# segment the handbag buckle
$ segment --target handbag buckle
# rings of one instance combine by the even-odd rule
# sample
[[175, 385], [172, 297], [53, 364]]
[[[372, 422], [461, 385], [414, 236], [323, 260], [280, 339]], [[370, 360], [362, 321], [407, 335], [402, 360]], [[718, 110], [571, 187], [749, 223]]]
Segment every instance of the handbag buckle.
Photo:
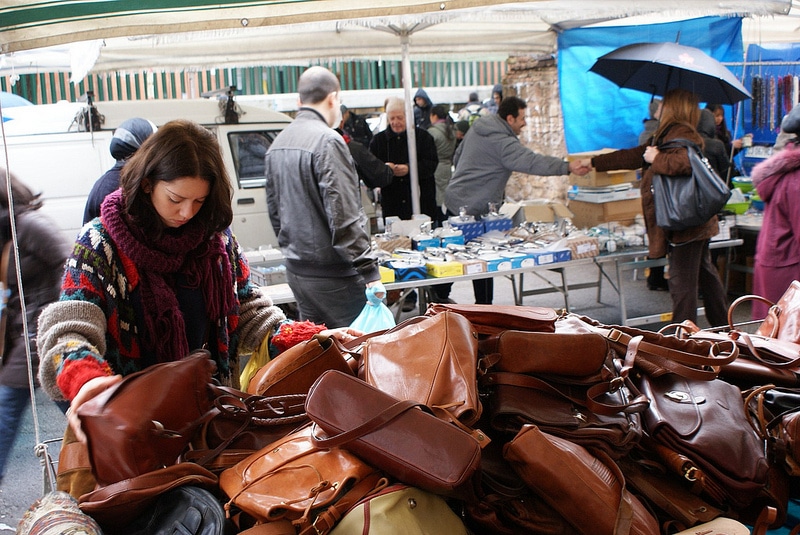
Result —
[[687, 481], [694, 482], [698, 480], [696, 476], [699, 471], [697, 467], [692, 465], [685, 465], [683, 468], [683, 476]]

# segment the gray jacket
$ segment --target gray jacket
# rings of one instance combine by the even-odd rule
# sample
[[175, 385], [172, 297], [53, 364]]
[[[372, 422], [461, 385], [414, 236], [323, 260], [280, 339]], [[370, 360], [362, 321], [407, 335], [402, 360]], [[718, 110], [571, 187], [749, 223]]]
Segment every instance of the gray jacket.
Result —
[[299, 275], [342, 278], [360, 274], [366, 283], [380, 279], [376, 258], [371, 255], [367, 220], [362, 207], [357, 173], [347, 145], [341, 135], [328, 126], [320, 114], [309, 108], [300, 108], [295, 120], [276, 137], [266, 156], [266, 188], [270, 219], [286, 261], [287, 269]]
[[458, 213], [460, 208], [466, 206], [468, 215], [481, 215], [488, 212], [488, 202], [495, 203], [499, 206], [504, 200], [506, 183], [513, 171], [536, 175], [547, 176], [565, 175], [569, 173], [569, 163], [559, 158], [539, 154], [522, 145], [506, 120], [496, 115], [489, 115], [476, 120], [455, 152], [455, 171], [445, 192], [445, 204], [451, 212]]

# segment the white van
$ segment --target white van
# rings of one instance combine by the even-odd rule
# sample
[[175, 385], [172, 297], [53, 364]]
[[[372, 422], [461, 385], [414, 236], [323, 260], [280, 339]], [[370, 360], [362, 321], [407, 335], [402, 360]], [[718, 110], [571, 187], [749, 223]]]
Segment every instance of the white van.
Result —
[[80, 103], [64, 103], [3, 109], [2, 135], [3, 151], [0, 155], [0, 166], [6, 167], [4, 152], [7, 148], [9, 169], [36, 191], [41, 191], [44, 199], [43, 211], [55, 219], [70, 239], [74, 239], [81, 227], [86, 198], [95, 181], [115, 163], [108, 150], [115, 127], [129, 118], [142, 117], [160, 126], [173, 119], [189, 119], [204, 125], [217, 135], [234, 188], [232, 229], [244, 248], [253, 249], [278, 244], [267, 215], [263, 158], [255, 165], [241, 166], [240, 147], [253, 142], [269, 147], [274, 138], [291, 120], [290, 116], [261, 107], [236, 103], [227, 99], [191, 99], [101, 102], [95, 105], [96, 124], [92, 127], [87, 120], [89, 107]]

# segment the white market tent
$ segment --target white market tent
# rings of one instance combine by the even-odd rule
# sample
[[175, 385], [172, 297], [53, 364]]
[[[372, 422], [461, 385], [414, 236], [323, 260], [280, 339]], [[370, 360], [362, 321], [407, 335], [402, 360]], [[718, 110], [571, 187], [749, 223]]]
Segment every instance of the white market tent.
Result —
[[[177, 4], [168, 0], [109, 1], [79, 0], [0, 0], [0, 75], [69, 71], [76, 82], [90, 72], [109, 72], [142, 69], [189, 69], [239, 67], [276, 64], [307, 64], [313, 59], [402, 59], [408, 122], [412, 121], [409, 56], [419, 60], [502, 60], [514, 55], [544, 55], [556, 53], [556, 33], [571, 28], [629, 25], [634, 32], [637, 25], [676, 21], [712, 15], [743, 16], [744, 44], [800, 41], [800, 20], [794, 0], [673, 0], [667, 4], [659, 0], [563, 0], [543, 1], [473, 0], [293, 0], [188, 0]], [[409, 127], [412, 185], [416, 185], [414, 129]]]
[[304, 64], [313, 59], [403, 58], [402, 40], [407, 39], [410, 52], [417, 60], [501, 60], [513, 55], [555, 53], [557, 31], [579, 27], [650, 24], [714, 15], [744, 16], [744, 44], [800, 41], [800, 19], [792, 0], [674, 0], [668, 3], [660, 1], [585, 0], [523, 1], [493, 0], [394, 0], [297, 0], [290, 2], [275, 0], [194, 0], [181, 2], [179, 8], [167, 0], [112, 1], [60, 0], [47, 2], [24, 0], [0, 0], [0, 75], [13, 69], [20, 74], [51, 70], [72, 71], [77, 76], [90, 72], [107, 72], [139, 68], [168, 69], [245, 66], [294, 63]]

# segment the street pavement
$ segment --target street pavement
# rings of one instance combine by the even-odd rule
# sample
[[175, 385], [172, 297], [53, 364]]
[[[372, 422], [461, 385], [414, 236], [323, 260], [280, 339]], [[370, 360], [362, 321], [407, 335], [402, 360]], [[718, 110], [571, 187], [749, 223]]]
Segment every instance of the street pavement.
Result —
[[[37, 389], [36, 404], [38, 415], [38, 431], [34, 425], [32, 411], [27, 410], [0, 489], [0, 535], [14, 533], [17, 525], [23, 514], [43, 493], [44, 479], [41, 460], [33, 453], [37, 441], [61, 438], [66, 422], [65, 417], [41, 389]], [[620, 324], [619, 298], [607, 281], [603, 279], [601, 303], [596, 301], [596, 289], [590, 288], [571, 291], [569, 295], [570, 311], [584, 315], [606, 324]], [[633, 272], [627, 272], [625, 293], [629, 318], [668, 312], [672, 306], [668, 292], [648, 290], [642, 275], [638, 272], [638, 280], [633, 280]], [[569, 284], [597, 281], [598, 273], [593, 263], [567, 268]], [[563, 297], [559, 292], [543, 295], [528, 296], [524, 300], [525, 305], [550, 307], [559, 309], [565, 306]], [[497, 277], [495, 281], [495, 304], [514, 304], [511, 281], [504, 277]], [[474, 296], [471, 282], [463, 281], [454, 284], [450, 297], [459, 303], [474, 303]], [[533, 275], [525, 278], [525, 289], [546, 288], [546, 284]], [[47, 447], [53, 458], [57, 459], [60, 441]], [[742, 321], [748, 313], [749, 306], [740, 307], [736, 321]], [[557, 274], [547, 271], [543, 275], [555, 283], [560, 280]], [[664, 323], [654, 323], [639, 327], [649, 329], [658, 329]], [[401, 319], [413, 316], [415, 312], [402, 313]], [[702, 317], [697, 323], [702, 327], [708, 327]]]

